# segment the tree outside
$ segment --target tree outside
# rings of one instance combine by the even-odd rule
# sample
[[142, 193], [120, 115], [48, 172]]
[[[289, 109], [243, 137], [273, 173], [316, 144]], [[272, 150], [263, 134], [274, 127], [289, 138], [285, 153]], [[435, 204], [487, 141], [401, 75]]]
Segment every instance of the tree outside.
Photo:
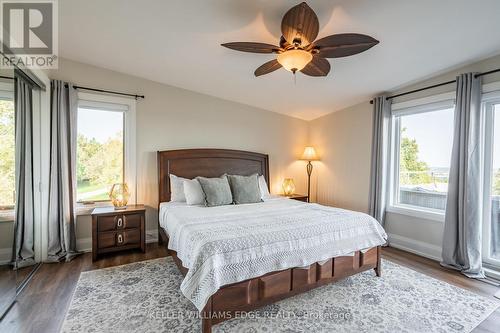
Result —
[[426, 162], [419, 160], [419, 147], [416, 139], [412, 139], [406, 136], [405, 135], [406, 130], [404, 127], [401, 131], [400, 158], [400, 185], [415, 185], [432, 183], [432, 178], [430, 173], [430, 169]]
[[[416, 139], [405, 136], [406, 128], [401, 129], [400, 158], [400, 185], [407, 186], [409, 185], [418, 186], [432, 185], [432, 187], [427, 189], [441, 192], [446, 191], [448, 180], [448, 168], [431, 167], [424, 161], [420, 160], [419, 155], [419, 146]], [[499, 179], [499, 190], [500, 188], [500, 177]]]
[[80, 201], [89, 201], [108, 200], [109, 196], [109, 192], [113, 184], [122, 182], [123, 178], [123, 132], [120, 131], [111, 136], [104, 142], [99, 142], [94, 138], [90, 138], [78, 133], [77, 142], [77, 199]]
[[14, 105], [13, 101], [4, 100], [0, 100], [0, 206], [13, 206], [15, 199], [14, 192], [15, 194], [15, 118]]

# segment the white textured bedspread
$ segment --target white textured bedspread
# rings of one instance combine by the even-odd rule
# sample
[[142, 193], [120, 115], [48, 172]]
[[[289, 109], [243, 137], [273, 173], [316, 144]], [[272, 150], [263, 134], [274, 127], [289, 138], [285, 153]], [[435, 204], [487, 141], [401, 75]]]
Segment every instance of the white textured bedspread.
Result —
[[201, 311], [209, 298], [222, 286], [252, 278], [274, 271], [304, 266], [333, 257], [351, 254], [353, 252], [384, 244], [387, 238], [386, 233], [377, 221], [366, 214], [314, 204], [310, 204], [283, 198], [254, 204], [207, 207], [189, 206], [177, 203], [162, 203], [160, 209], [160, 223], [169, 236], [168, 248], [177, 252], [178, 256], [189, 271], [181, 285], [181, 291]]

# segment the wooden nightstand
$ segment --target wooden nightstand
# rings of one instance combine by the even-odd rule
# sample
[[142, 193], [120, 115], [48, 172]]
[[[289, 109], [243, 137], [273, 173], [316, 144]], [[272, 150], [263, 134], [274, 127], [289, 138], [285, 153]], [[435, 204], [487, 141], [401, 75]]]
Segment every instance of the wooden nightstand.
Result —
[[99, 207], [94, 209], [92, 213], [92, 252], [94, 262], [99, 254], [107, 253], [130, 249], [139, 248], [145, 253], [145, 207], [142, 205], [129, 205], [126, 209], [116, 210], [112, 207]]
[[298, 194], [295, 194], [291, 195], [281, 195], [281, 196], [289, 198], [295, 200], [306, 202], [308, 202], [308, 196], [306, 195]]

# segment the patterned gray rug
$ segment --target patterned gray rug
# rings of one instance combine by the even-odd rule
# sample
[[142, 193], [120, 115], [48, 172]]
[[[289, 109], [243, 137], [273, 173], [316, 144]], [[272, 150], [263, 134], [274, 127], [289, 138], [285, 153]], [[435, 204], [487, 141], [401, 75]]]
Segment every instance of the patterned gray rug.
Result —
[[[469, 332], [491, 314], [500, 304], [494, 301], [424, 275], [388, 261], [383, 261], [383, 276], [377, 279], [372, 270], [274, 304], [241, 318], [234, 319], [214, 326], [214, 332], [416, 332]], [[82, 273], [62, 328], [64, 332], [200, 332], [200, 322], [195, 307], [179, 292], [182, 277], [170, 257]]]

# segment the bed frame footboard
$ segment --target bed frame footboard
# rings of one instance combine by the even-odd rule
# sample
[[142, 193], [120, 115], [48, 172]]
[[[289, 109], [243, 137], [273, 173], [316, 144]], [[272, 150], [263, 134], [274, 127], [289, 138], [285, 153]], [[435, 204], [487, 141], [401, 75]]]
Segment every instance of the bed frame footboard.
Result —
[[[211, 296], [202, 312], [202, 333], [211, 333], [212, 325], [234, 318], [243, 313], [248, 312], [278, 301], [368, 270], [373, 269], [379, 278], [381, 274], [381, 266], [382, 246], [377, 246], [370, 249], [364, 253], [358, 251], [352, 256], [333, 257], [323, 264], [315, 263], [304, 268], [294, 268], [273, 272], [251, 279], [221, 287], [215, 294]], [[186, 274], [188, 270], [183, 266], [175, 251], [170, 250], [169, 252], [182, 274]], [[164, 244], [168, 246], [168, 237], [161, 227], [160, 234]]]

